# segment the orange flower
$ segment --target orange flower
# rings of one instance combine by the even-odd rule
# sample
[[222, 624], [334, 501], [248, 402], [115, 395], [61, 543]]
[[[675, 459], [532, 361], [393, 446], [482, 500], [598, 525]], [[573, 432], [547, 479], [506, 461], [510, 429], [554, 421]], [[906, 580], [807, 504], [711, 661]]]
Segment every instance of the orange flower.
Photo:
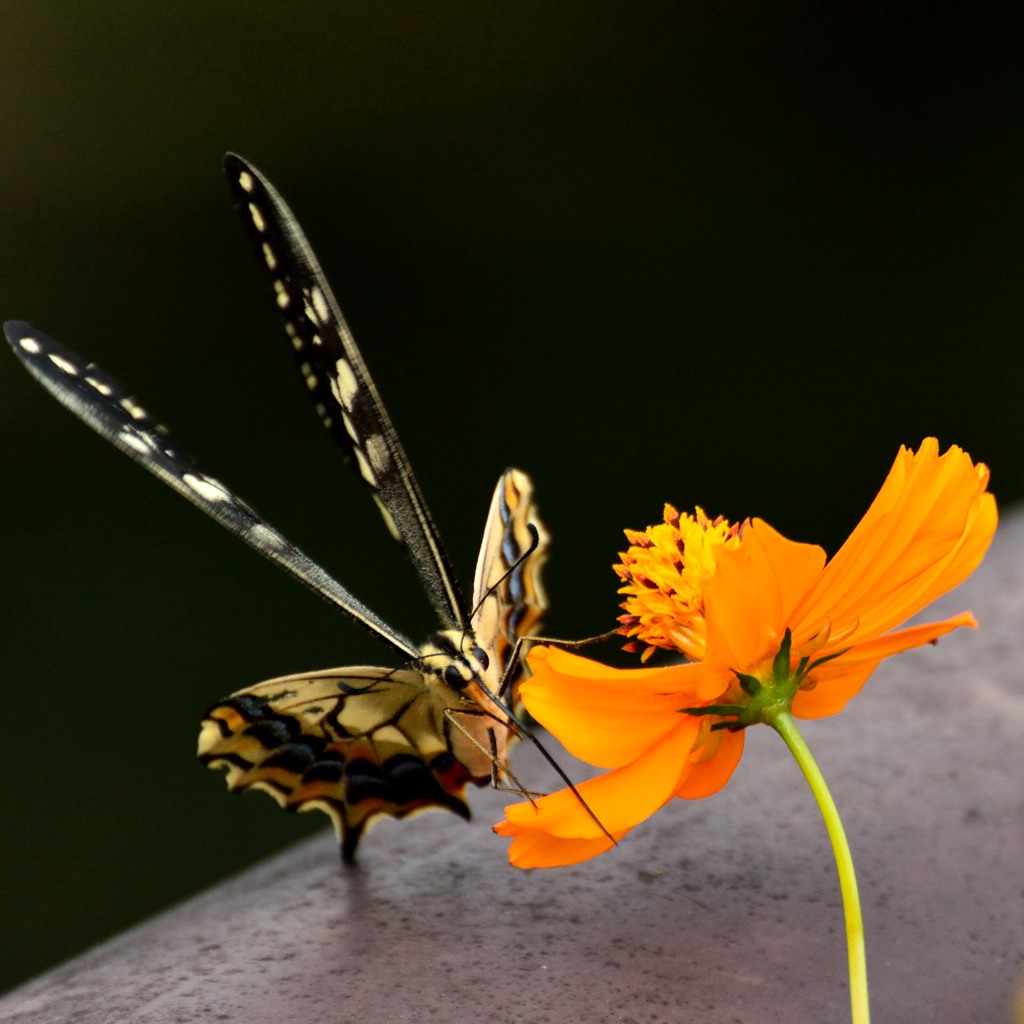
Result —
[[713, 794], [727, 782], [742, 755], [744, 728], [782, 709], [799, 718], [817, 718], [839, 713], [884, 657], [929, 643], [960, 626], [977, 626], [969, 611], [937, 623], [894, 629], [977, 568], [993, 536], [997, 518], [994, 497], [986, 491], [990, 471], [955, 446], [940, 456], [936, 439], [928, 437], [917, 452], [902, 447], [883, 486], [858, 526], [829, 563], [821, 547], [790, 541], [758, 518], [738, 526], [665, 507], [665, 522], [642, 532], [626, 531], [631, 546], [616, 569], [625, 584], [621, 633], [634, 638], [628, 647], [663, 647], [685, 654], [689, 662], [665, 668], [613, 669], [558, 648], [538, 646], [528, 656], [533, 674], [519, 690], [528, 711], [574, 755], [609, 771], [576, 787], [587, 807], [569, 790], [510, 807], [494, 831], [513, 838], [509, 862], [518, 867], [563, 866], [598, 855], [613, 845], [594, 818], [617, 840], [674, 797], [695, 798]]

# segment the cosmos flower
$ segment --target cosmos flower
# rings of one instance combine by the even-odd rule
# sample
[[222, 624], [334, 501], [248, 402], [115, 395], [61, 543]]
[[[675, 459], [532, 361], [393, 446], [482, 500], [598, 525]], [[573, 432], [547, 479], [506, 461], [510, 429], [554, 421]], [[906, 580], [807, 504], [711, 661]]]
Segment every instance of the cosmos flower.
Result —
[[822, 547], [789, 540], [759, 518], [735, 524], [665, 507], [664, 522], [642, 532], [625, 531], [630, 545], [616, 568], [624, 597], [620, 631], [647, 657], [657, 647], [685, 655], [685, 663], [659, 668], [614, 669], [560, 648], [538, 646], [528, 655], [532, 673], [519, 692], [530, 713], [574, 755], [607, 771], [577, 787], [586, 807], [570, 789], [508, 807], [495, 832], [513, 838], [509, 862], [522, 868], [569, 865], [604, 852], [616, 841], [674, 797], [695, 798], [711, 795], [727, 782], [742, 755], [744, 728], [781, 712], [797, 718], [820, 718], [840, 712], [885, 657], [935, 641], [960, 626], [977, 626], [969, 611], [935, 623], [896, 628], [965, 578], [978, 566], [995, 532], [997, 513], [986, 467], [955, 446], [940, 456], [936, 439], [927, 438], [916, 452], [902, 447], [883, 486], [855, 530], [829, 562]]

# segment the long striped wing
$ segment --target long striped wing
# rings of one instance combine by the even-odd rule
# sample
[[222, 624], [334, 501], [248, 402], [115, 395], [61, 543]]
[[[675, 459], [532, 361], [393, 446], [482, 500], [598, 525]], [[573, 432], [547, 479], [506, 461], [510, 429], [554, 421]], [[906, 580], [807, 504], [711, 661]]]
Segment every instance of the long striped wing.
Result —
[[161, 427], [115, 378], [26, 323], [11, 320], [3, 328], [13, 351], [29, 372], [52, 396], [108, 441], [249, 545], [407, 657], [416, 657], [417, 647], [387, 624], [214, 477], [177, 449], [165, 428]]
[[225, 159], [226, 173], [239, 210], [253, 239], [259, 260], [270, 279], [276, 301], [320, 417], [340, 447], [351, 456], [378, 505], [393, 537], [405, 547], [445, 628], [466, 627], [468, 616], [456, 577], [403, 448], [313, 250], [288, 206], [271, 184], [255, 167], [230, 152]]
[[272, 679], [239, 692], [213, 706], [204, 720], [199, 740], [199, 759], [211, 768], [226, 768], [228, 787], [233, 790], [263, 789], [287, 810], [321, 810], [331, 818], [340, 841], [343, 860], [350, 863], [367, 824], [380, 814], [402, 817], [426, 807], [446, 808], [467, 819], [471, 815], [463, 793], [468, 782], [483, 783], [487, 777], [475, 777], [453, 756], [445, 707], [418, 671], [367, 667], [349, 667]]

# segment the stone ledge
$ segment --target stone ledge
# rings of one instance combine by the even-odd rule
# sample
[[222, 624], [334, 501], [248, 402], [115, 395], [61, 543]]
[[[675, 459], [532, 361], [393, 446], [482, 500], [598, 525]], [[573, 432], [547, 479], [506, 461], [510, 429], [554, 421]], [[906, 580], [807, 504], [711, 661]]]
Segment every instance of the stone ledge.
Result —
[[[474, 794], [476, 818], [469, 826], [443, 813], [378, 827], [363, 845], [358, 869], [341, 869], [332, 836], [312, 839], [0, 997], [0, 1023], [152, 1024], [226, 1020], [249, 1024], [371, 1022], [687, 1021], [696, 1024], [847, 1021], [848, 1015], [842, 916], [827, 839], [796, 767], [768, 730], [754, 730], [737, 776], [720, 796], [696, 803], [677, 802], [631, 835], [617, 851], [577, 868], [525, 874], [504, 865], [504, 844], [488, 831], [506, 798], [490, 792]], [[1024, 979], [1024, 688], [1016, 664], [1024, 621], [1024, 516], [1005, 516], [993, 552], [976, 576], [938, 606], [940, 615], [970, 607], [983, 625], [977, 633], [965, 631], [884, 665], [846, 712], [803, 730], [831, 784], [850, 836], [864, 898], [873, 1007], [878, 1020], [893, 1024], [1009, 1022], [1014, 991]]]

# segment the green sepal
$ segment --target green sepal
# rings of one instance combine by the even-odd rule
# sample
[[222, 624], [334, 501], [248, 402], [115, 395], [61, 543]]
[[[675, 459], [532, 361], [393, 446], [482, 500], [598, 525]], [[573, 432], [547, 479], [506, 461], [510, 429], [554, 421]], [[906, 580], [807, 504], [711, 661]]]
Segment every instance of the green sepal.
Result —
[[743, 692], [752, 697], [758, 696], [763, 691], [763, 686], [760, 680], [755, 676], [739, 672], [735, 672], [736, 677]]
[[678, 709], [676, 713], [687, 714], [697, 717], [709, 715], [730, 716], [738, 716], [742, 714], [745, 708], [739, 705], [718, 704], [714, 705], [707, 705], [689, 708]]
[[791, 677], [791, 672], [790, 662], [792, 641], [791, 631], [787, 627], [779, 649], [773, 661], [772, 672], [773, 681], [778, 683]]

